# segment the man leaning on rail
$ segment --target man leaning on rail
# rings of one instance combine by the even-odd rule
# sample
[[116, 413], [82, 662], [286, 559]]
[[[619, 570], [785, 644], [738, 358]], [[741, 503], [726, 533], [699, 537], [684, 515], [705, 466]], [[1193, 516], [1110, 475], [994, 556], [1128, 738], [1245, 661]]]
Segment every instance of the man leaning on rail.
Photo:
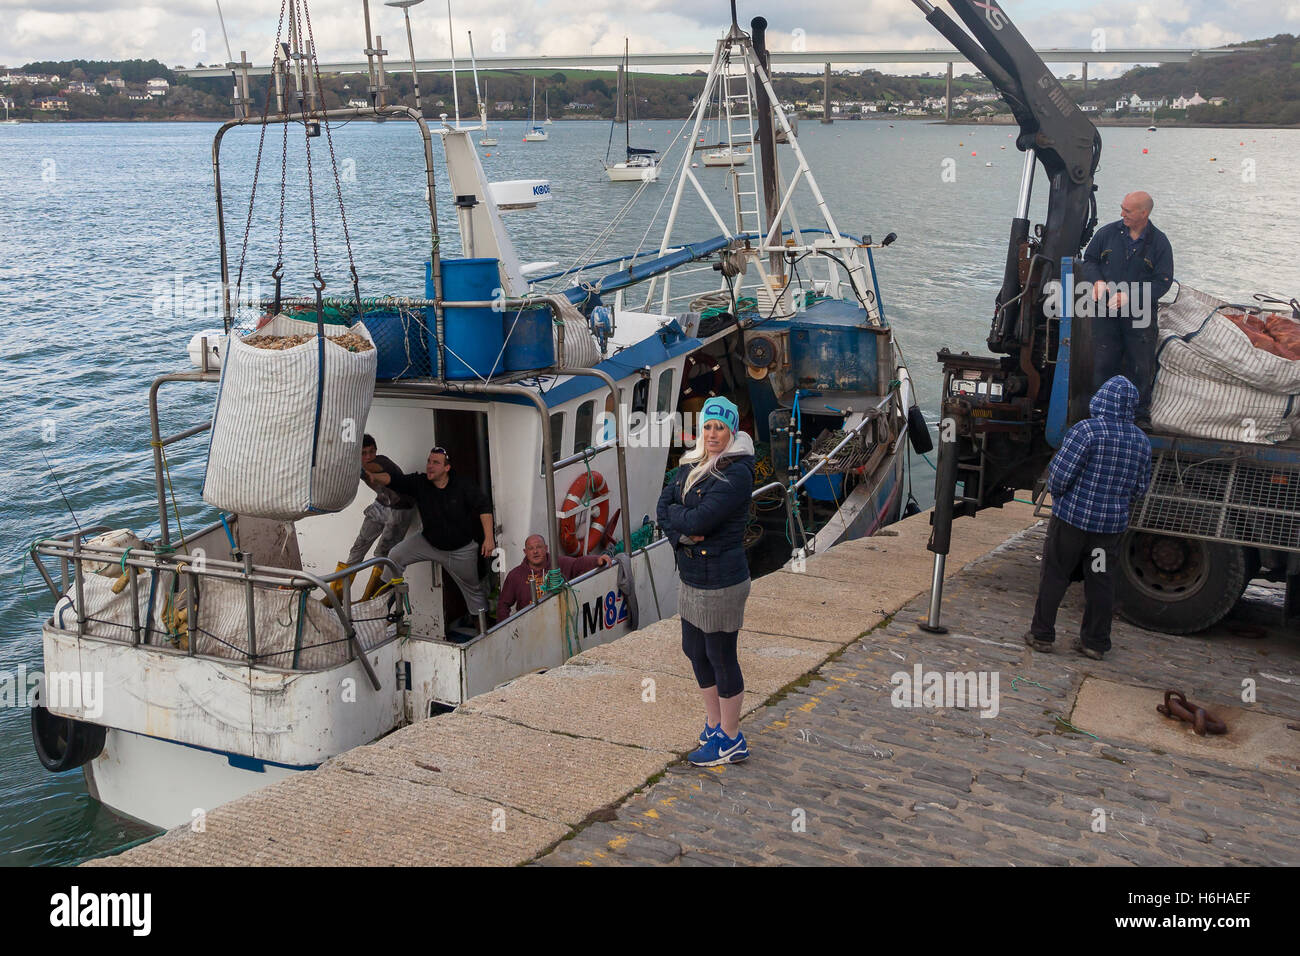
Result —
[[524, 546], [524, 560], [507, 574], [501, 588], [498, 602], [497, 619], [501, 621], [539, 602], [546, 593], [546, 577], [549, 570], [558, 569], [566, 582], [597, 567], [611, 564], [611, 558], [605, 554], [571, 557], [563, 554], [552, 560], [545, 537], [534, 533], [526, 539]]

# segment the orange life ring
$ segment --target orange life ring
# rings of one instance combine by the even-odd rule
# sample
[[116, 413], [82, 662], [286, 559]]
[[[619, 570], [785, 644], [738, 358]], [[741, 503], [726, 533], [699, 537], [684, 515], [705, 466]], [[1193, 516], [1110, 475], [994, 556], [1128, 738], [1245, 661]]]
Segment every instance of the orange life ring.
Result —
[[[608, 496], [609, 490], [606, 482], [601, 473], [595, 471], [577, 477], [569, 488], [560, 511], [565, 516], [559, 524], [560, 542], [565, 553], [571, 557], [589, 553], [597, 548], [603, 536], [610, 509]], [[577, 533], [577, 512], [581, 507], [584, 496], [589, 500], [602, 498], [594, 507], [585, 544], [579, 540]]]

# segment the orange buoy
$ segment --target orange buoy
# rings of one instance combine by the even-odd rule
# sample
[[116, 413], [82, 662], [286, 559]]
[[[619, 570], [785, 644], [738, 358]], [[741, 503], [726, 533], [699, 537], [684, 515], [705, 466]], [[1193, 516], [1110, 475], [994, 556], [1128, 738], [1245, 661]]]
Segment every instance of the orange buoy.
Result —
[[1149, 153], [1149, 149], [1147, 148], [1143, 148], [1142, 152], [1143, 154], [1147, 154]]

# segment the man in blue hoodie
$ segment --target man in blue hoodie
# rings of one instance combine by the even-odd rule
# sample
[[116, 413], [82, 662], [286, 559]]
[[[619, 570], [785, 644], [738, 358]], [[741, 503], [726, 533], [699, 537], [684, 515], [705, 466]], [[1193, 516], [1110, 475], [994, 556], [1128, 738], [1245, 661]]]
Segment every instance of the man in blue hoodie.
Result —
[[1035, 651], [1050, 652], [1054, 646], [1056, 614], [1075, 570], [1082, 564], [1085, 598], [1081, 637], [1073, 646], [1090, 659], [1100, 660], [1111, 647], [1110, 633], [1113, 608], [1113, 582], [1111, 575], [1118, 559], [1118, 544], [1128, 524], [1133, 503], [1147, 492], [1151, 474], [1151, 446], [1146, 436], [1133, 422], [1139, 397], [1137, 388], [1126, 378], [1117, 374], [1103, 384], [1090, 401], [1091, 417], [1072, 426], [1049, 467], [1048, 487], [1054, 503], [1042, 560], [1039, 595], [1030, 629], [1023, 638]]

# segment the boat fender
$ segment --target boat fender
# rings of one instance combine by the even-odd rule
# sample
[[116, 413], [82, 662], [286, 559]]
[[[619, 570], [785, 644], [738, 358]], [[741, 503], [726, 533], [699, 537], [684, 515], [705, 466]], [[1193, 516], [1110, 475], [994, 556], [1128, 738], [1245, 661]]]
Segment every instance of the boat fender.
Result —
[[933, 441], [921, 410], [918, 405], [913, 404], [908, 411], [908, 433], [912, 446], [917, 453], [922, 454], [930, 452], [933, 448]]
[[42, 706], [37, 705], [31, 708], [31, 724], [34, 747], [41, 764], [50, 772], [62, 772], [78, 768], [99, 756], [103, 752], [107, 728], [101, 725], [87, 723], [53, 714]]

